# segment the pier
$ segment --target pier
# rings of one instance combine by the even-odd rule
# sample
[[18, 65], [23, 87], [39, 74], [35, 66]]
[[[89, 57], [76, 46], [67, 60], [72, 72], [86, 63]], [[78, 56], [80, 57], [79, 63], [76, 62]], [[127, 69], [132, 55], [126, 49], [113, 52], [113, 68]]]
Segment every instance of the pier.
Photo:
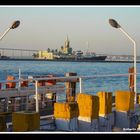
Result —
[[[124, 74], [120, 74], [88, 76], [78, 76], [74, 73], [67, 73], [65, 77], [36, 77], [27, 79], [11, 80], [0, 81], [1, 85], [0, 94], [0, 100], [1, 106], [0, 110], [1, 124], [3, 126], [1, 129], [2, 132], [15, 132], [19, 131], [24, 132], [30, 131], [43, 132], [55, 131], [58, 132], [62, 131], [71, 132], [131, 132], [135, 132], [139, 131], [140, 117], [140, 97], [139, 93], [135, 94], [128, 87], [128, 91], [121, 89], [113, 93], [106, 91], [100, 91], [94, 95], [89, 94], [84, 92], [83, 85], [83, 81], [86, 79], [91, 79], [99, 77], [114, 77], [130, 76], [130, 73]], [[32, 117], [32, 123], [26, 124], [28, 126], [19, 125], [21, 119], [25, 124], [27, 119], [24, 119], [25, 115], [30, 121]], [[4, 88], [7, 83], [15, 83], [18, 85], [13, 88]], [[24, 84], [20, 84], [26, 81], [29, 85], [30, 82], [34, 84], [31, 86]], [[134, 96], [137, 96], [137, 100], [136, 104], [134, 104]], [[78, 85], [79, 90], [77, 91], [75, 90]], [[140, 75], [138, 72], [136, 76]], [[60, 98], [61, 94], [64, 96]]]

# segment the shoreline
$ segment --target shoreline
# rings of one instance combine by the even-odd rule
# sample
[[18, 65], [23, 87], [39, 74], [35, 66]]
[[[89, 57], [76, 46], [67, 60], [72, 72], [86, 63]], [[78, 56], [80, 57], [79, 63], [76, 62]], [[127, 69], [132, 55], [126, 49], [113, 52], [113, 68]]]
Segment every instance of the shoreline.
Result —
[[[105, 60], [101, 61], [103, 60], [99, 61], [101, 60], [91, 61], [86, 61], [74, 60], [76, 61], [70, 60], [53, 60], [39, 59], [0, 59], [0, 61], [42, 61], [55, 62], [86, 62], [99, 63], [134, 63], [134, 61], [115, 61]], [[137, 60], [137, 63], [140, 63], [140, 60]]]

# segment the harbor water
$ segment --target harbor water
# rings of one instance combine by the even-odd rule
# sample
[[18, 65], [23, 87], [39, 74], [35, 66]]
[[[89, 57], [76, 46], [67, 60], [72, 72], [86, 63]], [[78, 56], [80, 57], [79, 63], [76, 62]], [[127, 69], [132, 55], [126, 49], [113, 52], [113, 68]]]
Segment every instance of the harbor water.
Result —
[[[128, 73], [128, 69], [133, 66], [133, 63], [122, 63], [92, 62], [59, 62], [39, 61], [0, 61], [0, 80], [4, 80], [6, 79], [6, 75], [12, 75], [16, 77], [16, 79], [18, 79], [18, 72], [20, 68], [21, 72], [21, 76], [30, 76], [45, 75], [52, 74], [58, 77], [66, 76], [65, 75], [65, 73], [70, 72], [78, 73], [77, 74], [77, 76], [94, 76], [98, 75], [117, 74], [124, 74]], [[104, 91], [113, 92], [117, 90], [129, 90], [129, 87], [128, 76], [119, 76], [117, 77], [97, 77], [90, 79], [86, 79], [82, 80], [82, 92], [86, 93], [95, 94], [99, 91]], [[140, 93], [140, 76], [137, 76], [137, 92]], [[140, 63], [137, 63], [137, 73], [140, 73]], [[77, 92], [79, 92], [79, 84], [77, 84]]]

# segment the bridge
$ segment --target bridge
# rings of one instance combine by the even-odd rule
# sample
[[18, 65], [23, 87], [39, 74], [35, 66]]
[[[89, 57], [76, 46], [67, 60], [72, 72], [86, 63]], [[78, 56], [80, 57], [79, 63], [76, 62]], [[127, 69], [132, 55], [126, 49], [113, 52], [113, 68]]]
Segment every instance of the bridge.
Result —
[[[33, 54], [38, 52], [39, 50], [28, 49], [24, 49], [8, 48], [0, 48], [0, 52], [1, 56], [9, 56], [7, 57], [18, 59], [16, 58], [23, 59], [31, 59], [35, 58], [33, 56]], [[120, 55], [104, 54], [95, 54], [98, 56], [104, 55], [107, 56], [106, 60], [111, 61], [133, 61], [133, 55]], [[137, 60], [140, 61], [140, 56], [137, 56]]]
[[1, 56], [7, 56], [13, 58], [31, 58], [29, 59], [33, 58], [33, 54], [38, 52], [39, 50], [24, 49], [9, 48], [0, 48], [0, 52]]

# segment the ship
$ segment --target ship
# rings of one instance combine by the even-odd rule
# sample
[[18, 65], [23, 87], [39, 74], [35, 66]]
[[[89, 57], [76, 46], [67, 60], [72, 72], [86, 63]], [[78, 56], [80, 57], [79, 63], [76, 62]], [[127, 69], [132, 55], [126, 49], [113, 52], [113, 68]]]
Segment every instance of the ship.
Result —
[[2, 55], [0, 55], [0, 59], [2, 60], [6, 60], [10, 59], [10, 57]]
[[104, 60], [108, 57], [104, 55], [97, 56], [96, 53], [90, 52], [86, 52], [85, 54], [80, 50], [79, 50], [74, 53], [76, 54], [70, 55], [63, 55], [55, 56], [53, 60], [54, 61], [68, 61], [83, 62], [91, 62], [102, 61], [106, 61]]
[[36, 56], [35, 59], [50, 61], [64, 61], [68, 62], [70, 61], [79, 62], [87, 62], [106, 61], [104, 60], [108, 57], [104, 55], [96, 55], [96, 53], [94, 52], [90, 52], [89, 53], [88, 48], [85, 54], [84, 52], [80, 50], [74, 51], [76, 50], [72, 50], [74, 49], [70, 47], [70, 42], [68, 38], [68, 35], [65, 41], [64, 46], [60, 46], [62, 47], [58, 50], [57, 49], [55, 50], [51, 50], [49, 47], [47, 51], [39, 51], [37, 54], [33, 55]]
[[76, 54], [77, 59], [79, 59], [85, 61], [104, 61], [105, 60], [107, 56], [97, 56], [95, 52], [86, 52], [85, 54], [80, 50], [81, 51], [77, 51]]

